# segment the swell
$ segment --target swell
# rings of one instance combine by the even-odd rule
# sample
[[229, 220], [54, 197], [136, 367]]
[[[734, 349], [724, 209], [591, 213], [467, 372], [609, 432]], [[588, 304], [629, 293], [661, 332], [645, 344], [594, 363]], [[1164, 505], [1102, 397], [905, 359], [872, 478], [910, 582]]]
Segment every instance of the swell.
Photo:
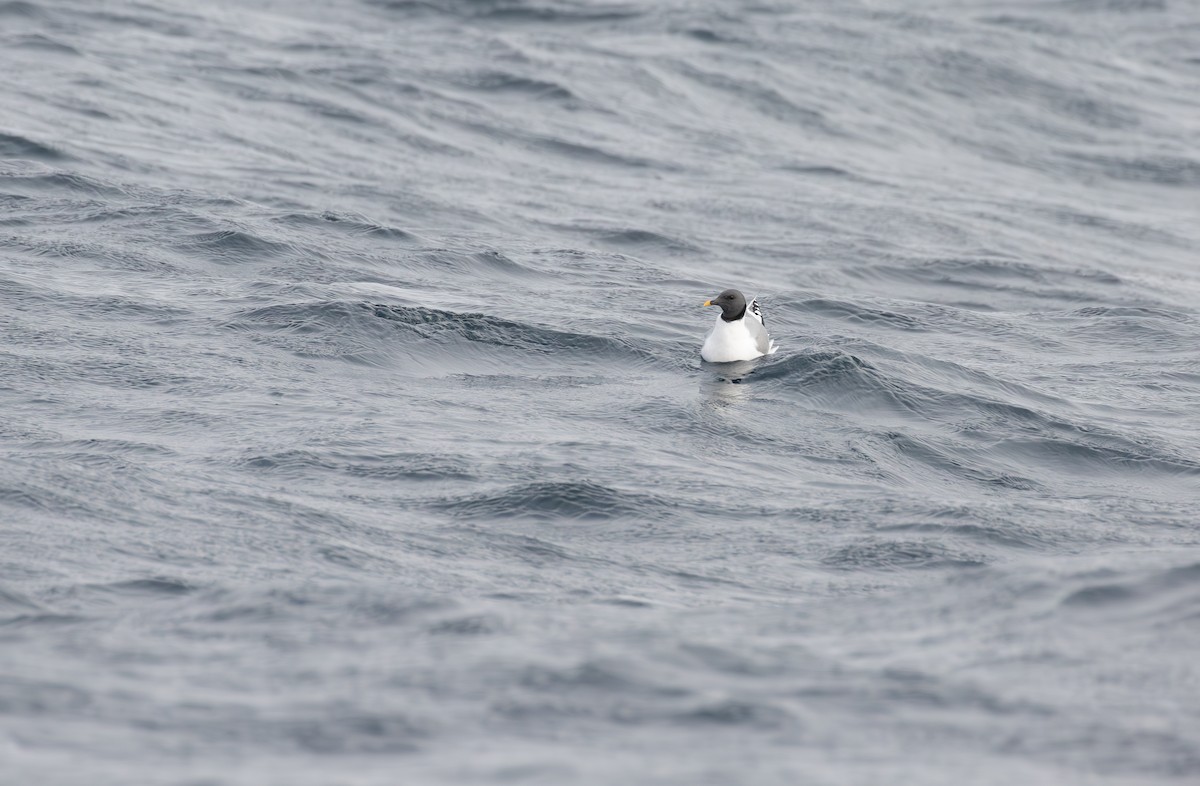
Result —
[[496, 69], [486, 69], [466, 72], [456, 76], [454, 82], [462, 87], [489, 95], [510, 95], [525, 96], [538, 101], [560, 102], [567, 105], [577, 105], [581, 101], [568, 87], [544, 77], [531, 77]]
[[27, 190], [35, 194], [45, 191], [62, 191], [93, 196], [103, 196], [118, 197], [124, 194], [121, 188], [89, 176], [71, 172], [53, 170], [43, 166], [29, 164], [18, 160], [0, 161], [0, 185], [7, 189]]
[[1182, 155], [1132, 156], [1069, 153], [1064, 157], [1076, 165], [1078, 169], [1086, 174], [1098, 174], [1111, 179], [1136, 183], [1145, 183], [1185, 189], [1200, 189], [1200, 160]]
[[[227, 264], [241, 264], [271, 259], [298, 253], [297, 249], [289, 243], [270, 240], [246, 229], [223, 228], [213, 231], [196, 233], [182, 237], [173, 242], [174, 247], [186, 253], [200, 256], [207, 259]], [[313, 255], [313, 251], [309, 248], [304, 254]]]
[[[189, 312], [182, 308], [144, 298], [129, 295], [69, 293], [52, 286], [42, 286], [26, 278], [18, 279], [0, 277], [0, 302], [15, 313], [23, 315], [30, 321], [26, 324], [14, 323], [9, 328], [18, 329], [25, 327], [40, 334], [43, 340], [49, 338], [45, 332], [48, 315], [60, 316], [65, 312], [84, 318], [141, 319], [147, 321], [165, 322], [186, 316]], [[69, 340], [65, 337], [55, 337], [65, 343]], [[37, 339], [29, 336], [27, 340], [36, 343]]]
[[10, 133], [0, 132], [0, 158], [29, 159], [47, 161], [56, 161], [66, 159], [66, 155], [50, 146], [26, 137]]
[[835, 548], [827, 552], [821, 559], [823, 565], [832, 569], [849, 571], [868, 570], [957, 569], [981, 567], [991, 561], [987, 556], [977, 552], [964, 551], [934, 540], [898, 540], [873, 537]]
[[416, 306], [389, 305], [335, 300], [273, 305], [243, 311], [224, 323], [227, 328], [259, 334], [272, 343], [306, 356], [339, 358], [374, 363], [397, 352], [412, 353], [427, 345], [442, 352], [451, 347], [471, 347], [479, 351], [510, 350], [526, 356], [568, 356], [588, 363], [619, 360], [647, 360], [651, 355], [618, 338], [556, 329], [475, 312], [459, 312]]
[[671, 515], [676, 505], [661, 497], [624, 491], [588, 481], [571, 482], [546, 482], [516, 485], [499, 492], [481, 493], [446, 499], [433, 503], [433, 508], [456, 518], [485, 520], [517, 519], [590, 522], [629, 519], [641, 520]]
[[312, 472], [325, 472], [356, 479], [384, 481], [410, 480], [425, 481], [453, 480], [458, 481], [473, 479], [475, 475], [466, 460], [455, 456], [417, 452], [389, 453], [326, 451], [292, 449], [287, 451], [271, 452], [250, 451], [233, 460], [237, 466], [256, 473], [301, 478], [310, 477]]
[[1173, 623], [1200, 619], [1200, 563], [1191, 563], [1132, 575], [1109, 571], [1073, 578], [1068, 583], [1068, 589], [1060, 598], [1059, 605], [1063, 610], [1078, 614], [1111, 613], [1139, 616], [1143, 625], [1157, 618], [1157, 622], [1169, 621]]
[[[1043, 483], [1030, 479], [1028, 466], [1040, 467], [1040, 477], [1064, 480], [1101, 472], [1130, 481], [1137, 475], [1153, 472], [1170, 478], [1200, 475], [1200, 462], [1169, 444], [1140, 433], [1131, 437], [1110, 427], [1076, 421], [1037, 408], [1010, 401], [1011, 387], [999, 387], [1006, 397], [992, 398], [976, 393], [942, 389], [910, 382], [896, 370], [889, 371], [850, 354], [836, 350], [814, 350], [770, 361], [746, 377], [746, 383], [783, 391], [810, 406], [843, 412], [856, 418], [873, 413], [875, 432], [906, 456], [968, 480], [1018, 490], [1039, 488]], [[931, 423], [940, 433], [924, 434]], [[897, 432], [896, 425], [914, 433]]]
[[505, 319], [479, 313], [459, 313], [419, 307], [375, 305], [370, 307], [373, 316], [401, 326], [425, 338], [447, 338], [518, 350], [528, 353], [547, 354], [564, 353], [581, 356], [613, 359], [644, 358], [647, 354], [616, 338], [554, 329]]
[[645, 13], [635, 5], [628, 3], [603, 2], [582, 4], [563, 0], [446, 0], [440, 3], [427, 0], [366, 0], [369, 4], [392, 12], [423, 13], [434, 13], [469, 19], [566, 24], [613, 22], [635, 19]]
[[[1121, 278], [1106, 270], [1086, 267], [1071, 268], [1066, 266], [1027, 262], [999, 257], [907, 259], [888, 260], [850, 266], [846, 272], [855, 278], [877, 283], [894, 282], [918, 285], [924, 289], [933, 286], [961, 290], [975, 302], [981, 304], [1000, 293], [1047, 299], [1083, 301], [1093, 300], [1096, 294], [1105, 295], [1114, 286], [1122, 283]], [[980, 310], [992, 310], [984, 305]]]
[[284, 226], [337, 231], [353, 236], [390, 241], [410, 241], [415, 239], [411, 233], [399, 228], [382, 225], [360, 216], [338, 213], [329, 210], [318, 213], [314, 212], [295, 212], [273, 217], [273, 221]]
[[39, 6], [24, 0], [4, 0], [4, 2], [0, 2], [0, 17], [22, 17], [34, 19], [42, 19], [45, 15], [45, 11]]

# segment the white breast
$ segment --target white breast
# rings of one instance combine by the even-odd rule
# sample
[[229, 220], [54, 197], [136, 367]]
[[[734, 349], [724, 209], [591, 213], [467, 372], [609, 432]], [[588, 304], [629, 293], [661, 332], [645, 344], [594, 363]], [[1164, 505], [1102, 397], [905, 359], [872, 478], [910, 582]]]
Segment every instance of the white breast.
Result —
[[726, 323], [719, 315], [714, 326], [707, 335], [701, 350], [701, 356], [704, 361], [720, 363], [754, 359], [763, 355], [758, 348], [756, 338], [747, 327], [748, 318]]

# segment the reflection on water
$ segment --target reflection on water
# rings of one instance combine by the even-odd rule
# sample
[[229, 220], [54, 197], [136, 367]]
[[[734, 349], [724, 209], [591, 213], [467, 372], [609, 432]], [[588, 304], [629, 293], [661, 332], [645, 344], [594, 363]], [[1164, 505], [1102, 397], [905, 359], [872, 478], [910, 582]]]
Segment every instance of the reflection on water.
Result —
[[731, 404], [745, 399], [748, 395], [748, 387], [744, 384], [746, 377], [756, 368], [757, 360], [724, 363], [702, 363], [702, 377], [700, 387], [701, 399], [710, 404]]

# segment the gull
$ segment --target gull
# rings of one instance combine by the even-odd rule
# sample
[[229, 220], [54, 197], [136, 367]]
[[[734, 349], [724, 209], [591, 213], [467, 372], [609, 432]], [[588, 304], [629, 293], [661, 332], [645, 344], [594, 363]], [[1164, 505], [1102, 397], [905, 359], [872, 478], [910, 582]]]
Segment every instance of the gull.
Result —
[[701, 351], [701, 358], [706, 362], [721, 363], [749, 360], [774, 353], [777, 347], [765, 328], [762, 314], [756, 299], [748, 302], [739, 290], [729, 289], [702, 304], [706, 306], [719, 306], [722, 310], [713, 327], [706, 336]]

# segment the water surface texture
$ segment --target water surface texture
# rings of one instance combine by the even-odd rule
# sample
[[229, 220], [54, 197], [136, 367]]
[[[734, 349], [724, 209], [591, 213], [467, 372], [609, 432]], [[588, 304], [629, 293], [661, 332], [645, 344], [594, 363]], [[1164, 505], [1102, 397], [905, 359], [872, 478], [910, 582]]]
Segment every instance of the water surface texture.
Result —
[[[3, 0], [0, 12], [0, 761], [5, 785], [294, 786], [423, 784], [1183, 784], [1200, 780], [1200, 9], [1186, 0], [755, 2], [744, 0], [33, 1]], [[729, 286], [759, 296], [780, 352], [740, 368], [705, 367], [697, 352], [714, 313], [699, 304]]]

